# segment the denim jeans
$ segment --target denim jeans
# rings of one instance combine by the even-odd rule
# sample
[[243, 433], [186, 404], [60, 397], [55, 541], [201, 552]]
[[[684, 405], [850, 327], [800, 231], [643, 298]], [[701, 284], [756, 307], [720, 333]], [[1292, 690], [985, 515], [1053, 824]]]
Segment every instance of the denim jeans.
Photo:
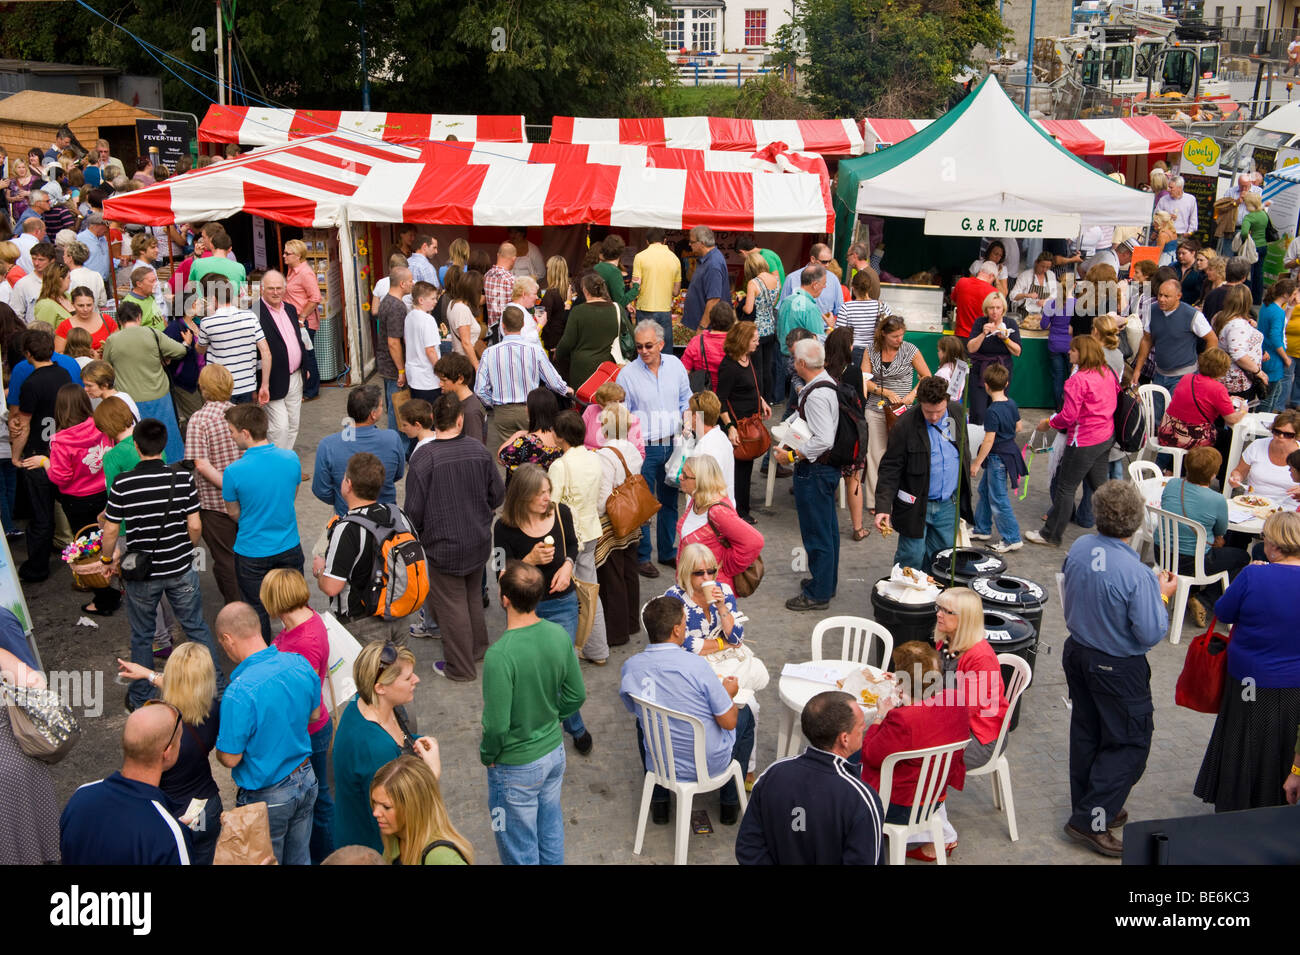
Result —
[[665, 345], [664, 352], [668, 354], [674, 354], [673, 347], [673, 333], [671, 312], [655, 312], [638, 310], [636, 317], [638, 321], [645, 320], [650, 320], [658, 322], [664, 330], [664, 337]]
[[327, 764], [333, 736], [333, 723], [328, 719], [321, 729], [310, 735], [312, 750], [310, 758], [312, 768], [316, 775], [319, 787], [312, 815], [312, 829], [309, 844], [310, 859], [313, 865], [319, 865], [334, 849], [332, 828], [333, 824], [334, 806], [328, 781]]
[[979, 486], [979, 498], [975, 514], [975, 534], [990, 534], [995, 519], [1003, 543], [1014, 544], [1021, 540], [1019, 527], [1010, 500], [1006, 467], [1001, 457], [991, 454], [986, 458]]
[[[175, 577], [142, 581], [124, 581], [129, 624], [131, 631], [131, 661], [149, 668], [153, 665], [153, 639], [155, 631], [155, 614], [164, 594], [188, 639], [205, 645], [212, 654], [217, 676], [217, 692], [221, 695], [228, 681], [221, 668], [213, 636], [203, 616], [199, 578], [192, 568]], [[154, 694], [147, 680], [132, 681], [127, 697], [132, 707], [138, 707]]]
[[[1166, 389], [1172, 398], [1174, 392], [1183, 375], [1168, 376], [1158, 373], [1153, 374], [1152, 383], [1160, 386]], [[1153, 397], [1153, 415], [1154, 421], [1158, 425], [1164, 413], [1164, 405], [1158, 395]]]
[[772, 403], [784, 401], [790, 392], [790, 378], [792, 374], [792, 364], [790, 356], [784, 349], [784, 342], [777, 341], [772, 371], [773, 379], [773, 398]]
[[530, 763], [519, 765], [498, 764], [488, 767], [489, 804], [496, 843], [502, 865], [562, 865], [564, 861], [564, 825], [561, 792], [566, 762], [564, 747], [558, 746], [548, 754]]
[[1070, 367], [1068, 353], [1058, 353], [1050, 351], [1048, 355], [1056, 410], [1059, 412], [1063, 406], [1063, 389]]
[[794, 469], [793, 486], [800, 533], [812, 581], [803, 593], [810, 600], [825, 602], [833, 598], [837, 590], [840, 543], [839, 523], [836, 508], [836, 491], [841, 474], [837, 468], [801, 460]]
[[395, 411], [393, 399], [399, 388], [397, 380], [391, 380], [383, 379], [385, 395], [386, 426], [397, 433], [402, 442], [405, 456], [409, 457], [413, 447], [413, 442], [404, 435], [398, 427], [398, 421]]
[[260, 589], [262, 581], [271, 570], [279, 568], [290, 568], [302, 573], [304, 566], [304, 557], [300, 544], [279, 554], [263, 557], [248, 557], [235, 553], [235, 569], [240, 592], [244, 600], [256, 610], [260, 620], [265, 641], [269, 646], [273, 640], [269, 616], [260, 599]]
[[[665, 466], [673, 451], [672, 444], [653, 444], [647, 443], [641, 473], [661, 504], [661, 508], [656, 517], [656, 537], [659, 560], [674, 560], [676, 556], [675, 538], [678, 504], [678, 489], [664, 482]], [[652, 546], [649, 521], [642, 528], [642, 533], [638, 548], [638, 561], [644, 563], [652, 560]]]
[[916, 538], [907, 537], [900, 534], [894, 561], [905, 567], [911, 567], [927, 571], [939, 551], [953, 546], [957, 506], [957, 495], [942, 501], [928, 500], [926, 507], [925, 536]]
[[190, 856], [192, 865], [212, 865], [221, 829], [220, 819], [223, 806], [219, 792], [207, 800], [202, 813], [203, 821], [197, 831], [191, 831], [191, 852]]
[[281, 781], [259, 790], [237, 789], [236, 806], [243, 806], [262, 801], [267, 804], [272, 845], [278, 865], [311, 865], [310, 846], [313, 821], [313, 811], [319, 788], [316, 775], [309, 761]]
[[156, 400], [137, 402], [142, 418], [154, 418], [163, 422], [167, 431], [167, 443], [164, 450], [166, 460], [170, 462], [181, 462], [185, 456], [185, 445], [184, 438], [180, 431], [175, 407], [169, 391]]
[[[555, 623], [563, 628], [575, 643], [579, 612], [577, 592], [575, 590], [567, 595], [542, 601], [536, 609], [537, 615], [543, 619]], [[576, 739], [587, 733], [580, 711], [562, 721], [562, 728]]]
[[[747, 771], [754, 744], [755, 722], [751, 707], [743, 706], [738, 709], [737, 724], [735, 728], [736, 737], [731, 756], [738, 762], [743, 772]], [[735, 806], [739, 804], [739, 795], [734, 781], [730, 781], [722, 788], [720, 799], [722, 805]], [[672, 794], [668, 789], [655, 785], [652, 795], [652, 803], [666, 803]], [[637, 741], [642, 765], [645, 766], [645, 752], [644, 733], [640, 721], [637, 719]]]
[[5, 532], [11, 532], [18, 529], [14, 516], [18, 475], [18, 471], [10, 459], [0, 460], [0, 522]]
[[1294, 358], [1292, 368], [1293, 380], [1289, 396], [1284, 396], [1284, 402], [1287, 406], [1300, 407], [1300, 375], [1295, 375]]
[[1285, 368], [1277, 380], [1270, 383], [1269, 390], [1258, 410], [1262, 412], [1278, 412], [1285, 409], [1291, 400], [1294, 386], [1295, 366], [1294, 360], [1292, 365]]

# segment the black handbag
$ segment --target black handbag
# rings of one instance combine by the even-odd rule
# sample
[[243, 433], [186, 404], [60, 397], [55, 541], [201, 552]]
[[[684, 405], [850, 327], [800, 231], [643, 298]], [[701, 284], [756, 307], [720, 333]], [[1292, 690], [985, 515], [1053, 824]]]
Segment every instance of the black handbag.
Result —
[[[138, 582], [151, 579], [153, 571], [153, 555], [151, 551], [140, 549], [133, 549], [129, 541], [127, 549], [120, 562], [119, 573], [124, 581]], [[158, 535], [161, 535], [174, 500], [177, 480], [174, 467], [167, 470], [172, 476], [167, 506], [160, 514], [156, 530], [155, 543]]]
[[711, 389], [711, 374], [708, 363], [704, 340], [705, 332], [701, 330], [697, 333], [696, 340], [698, 345], [703, 368], [693, 370], [688, 373], [689, 384], [693, 393]]

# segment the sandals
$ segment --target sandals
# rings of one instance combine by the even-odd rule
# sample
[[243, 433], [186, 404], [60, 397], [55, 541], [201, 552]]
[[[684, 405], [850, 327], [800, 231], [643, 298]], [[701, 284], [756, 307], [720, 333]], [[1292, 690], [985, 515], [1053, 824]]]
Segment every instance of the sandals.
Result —
[[83, 612], [94, 616], [107, 617], [111, 617], [114, 613], [111, 611], [104, 611], [98, 608], [91, 609], [91, 605], [95, 602], [93, 600], [81, 608]]
[[[932, 843], [924, 843], [906, 851], [906, 858], [924, 862], [937, 862], [936, 856], [932, 852]], [[946, 855], [950, 857], [959, 844], [957, 840], [945, 846]]]
[[860, 541], [865, 539], [871, 535], [871, 529], [867, 527], [862, 528], [854, 528], [852, 535], [852, 539], [855, 541]]

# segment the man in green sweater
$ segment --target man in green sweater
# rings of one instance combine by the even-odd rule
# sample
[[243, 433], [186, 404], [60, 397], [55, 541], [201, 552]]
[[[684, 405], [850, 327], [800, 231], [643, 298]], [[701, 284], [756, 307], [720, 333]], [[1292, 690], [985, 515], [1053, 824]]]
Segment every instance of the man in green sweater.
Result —
[[563, 865], [564, 841], [561, 790], [566, 761], [560, 721], [577, 712], [587, 696], [570, 636], [560, 625], [539, 618], [535, 610], [543, 595], [543, 576], [534, 565], [511, 560], [499, 580], [502, 604], [507, 614], [507, 631], [487, 650], [483, 665], [483, 735], [479, 756], [488, 769], [489, 803], [496, 844], [503, 864]]

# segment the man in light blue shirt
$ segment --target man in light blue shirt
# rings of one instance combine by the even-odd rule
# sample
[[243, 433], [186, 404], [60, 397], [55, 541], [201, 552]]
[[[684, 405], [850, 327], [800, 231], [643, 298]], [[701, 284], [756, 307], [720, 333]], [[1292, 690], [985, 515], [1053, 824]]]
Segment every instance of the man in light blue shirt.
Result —
[[[822, 313], [829, 313], [838, 317], [842, 314], [844, 306], [842, 287], [838, 278], [827, 270], [825, 286], [817, 296], [817, 301]], [[804, 267], [819, 266], [825, 271], [833, 260], [832, 252], [826, 244], [816, 243], [811, 248], [809, 264]], [[801, 275], [804, 269], [802, 268], [789, 273], [782, 288], [782, 300], [792, 296], [801, 286]]]
[[[752, 751], [754, 723], [749, 707], [738, 707], [733, 700], [740, 686], [733, 676], [721, 681], [704, 657], [683, 649], [686, 630], [685, 605], [675, 597], [659, 596], [648, 602], [641, 615], [650, 641], [646, 649], [625, 661], [621, 674], [620, 697], [629, 712], [639, 714], [633, 696], [662, 707], [691, 715], [703, 722], [705, 738], [706, 776], [719, 776], [734, 758], [745, 771]], [[699, 779], [699, 769], [694, 762], [694, 735], [691, 727], [677, 720], [670, 724], [670, 742], [677, 780], [692, 781]], [[735, 782], [729, 782], [721, 791], [721, 823], [733, 825], [739, 817], [739, 797]], [[669, 822], [669, 791], [656, 785], [652, 798], [652, 816], [658, 825]], [[638, 745], [648, 772], [654, 764], [647, 757], [644, 728], [637, 717]]]
[[[641, 320], [635, 327], [634, 334], [638, 358], [623, 368], [617, 382], [625, 390], [628, 410], [639, 419], [645, 443], [645, 456], [641, 473], [661, 504], [657, 517], [656, 534], [659, 563], [669, 567], [676, 566], [677, 487], [665, 483], [665, 465], [672, 454], [674, 438], [680, 434], [691, 395], [689, 377], [681, 361], [674, 356], [662, 354], [665, 341], [663, 328], [657, 321]], [[648, 522], [643, 527], [638, 553], [640, 575], [656, 579], [661, 573], [652, 561], [652, 544]]]
[[423, 281], [437, 288], [441, 287], [437, 276], [437, 272], [432, 264], [432, 257], [437, 255], [438, 249], [436, 238], [428, 235], [419, 235], [416, 240], [416, 251], [408, 256], [408, 266], [415, 282]]
[[83, 230], [77, 234], [77, 240], [86, 246], [90, 254], [84, 266], [105, 277], [106, 288], [112, 288], [111, 275], [111, 260], [108, 239], [108, 228], [101, 214], [96, 212], [85, 218]]
[[305, 657], [265, 645], [256, 611], [246, 603], [234, 602], [220, 610], [214, 625], [219, 646], [236, 665], [221, 701], [220, 726], [215, 746], [218, 760], [231, 771], [238, 788], [236, 804], [267, 803], [272, 845], [279, 865], [310, 865], [309, 841], [319, 783], [310, 762], [311, 744], [307, 724], [320, 713], [321, 680]]
[[320, 500], [332, 506], [336, 515], [343, 518], [349, 508], [341, 493], [341, 483], [352, 455], [362, 452], [374, 454], [385, 466], [385, 479], [378, 497], [378, 503], [397, 505], [395, 482], [403, 477], [405, 469], [405, 451], [399, 432], [379, 428], [376, 423], [384, 408], [384, 397], [379, 385], [369, 384], [355, 387], [349, 392], [347, 404], [348, 422], [341, 432], [324, 437], [318, 445], [312, 479], [312, 494]]
[[1068, 637], [1061, 656], [1071, 700], [1069, 759], [1072, 812], [1064, 830], [1069, 837], [1108, 857], [1122, 856], [1122, 842], [1110, 832], [1121, 828], [1128, 817], [1123, 802], [1144, 771], [1153, 733], [1153, 707], [1147, 651], [1163, 640], [1170, 622], [1164, 603], [1176, 589], [1177, 577], [1163, 570], [1157, 578], [1127, 543], [1145, 519], [1144, 499], [1133, 484], [1111, 479], [1096, 490], [1093, 501], [1098, 533], [1080, 537], [1071, 547], [1063, 565], [1062, 599]]

